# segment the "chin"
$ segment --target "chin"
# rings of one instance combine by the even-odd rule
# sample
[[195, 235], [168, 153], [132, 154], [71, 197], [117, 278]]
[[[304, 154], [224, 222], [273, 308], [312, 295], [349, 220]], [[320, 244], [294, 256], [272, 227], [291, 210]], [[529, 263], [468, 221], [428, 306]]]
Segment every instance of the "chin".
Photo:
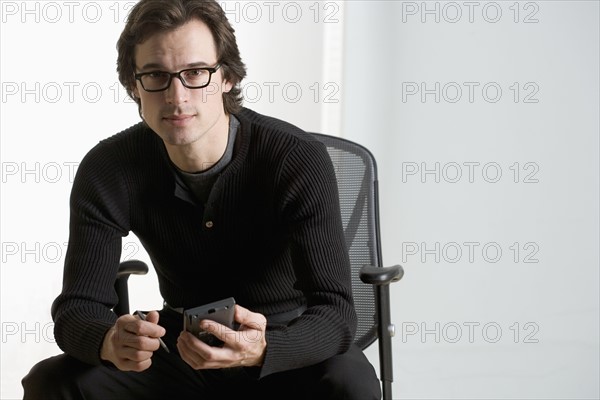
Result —
[[159, 133], [157, 132], [159, 137], [163, 140], [166, 144], [175, 146], [186, 145], [194, 141], [192, 135], [189, 133], [180, 131], [176, 132], [163, 130]]
[[164, 141], [173, 146], [183, 146], [188, 145], [194, 142], [195, 140], [193, 137], [189, 136], [179, 136], [173, 137], [171, 136], [166, 138], [164, 136], [163, 139]]

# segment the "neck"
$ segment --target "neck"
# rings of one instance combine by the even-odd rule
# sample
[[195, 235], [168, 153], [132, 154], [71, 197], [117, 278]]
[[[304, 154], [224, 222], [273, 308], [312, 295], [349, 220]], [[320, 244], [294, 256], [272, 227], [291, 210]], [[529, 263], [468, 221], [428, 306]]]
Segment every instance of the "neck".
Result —
[[223, 155], [227, 146], [229, 131], [229, 115], [225, 114], [210, 129], [195, 140], [190, 143], [181, 145], [174, 145], [165, 142], [166, 149], [171, 160], [181, 171], [193, 173], [203, 171], [208, 169], [218, 162]]

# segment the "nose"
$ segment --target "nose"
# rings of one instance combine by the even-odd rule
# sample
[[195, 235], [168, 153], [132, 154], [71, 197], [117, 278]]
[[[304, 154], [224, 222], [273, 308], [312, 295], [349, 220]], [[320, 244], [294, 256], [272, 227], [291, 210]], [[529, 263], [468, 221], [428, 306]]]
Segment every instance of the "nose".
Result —
[[170, 85], [165, 91], [165, 95], [167, 103], [172, 104], [179, 104], [187, 102], [189, 93], [189, 89], [185, 87], [181, 81], [178, 77], [173, 77]]

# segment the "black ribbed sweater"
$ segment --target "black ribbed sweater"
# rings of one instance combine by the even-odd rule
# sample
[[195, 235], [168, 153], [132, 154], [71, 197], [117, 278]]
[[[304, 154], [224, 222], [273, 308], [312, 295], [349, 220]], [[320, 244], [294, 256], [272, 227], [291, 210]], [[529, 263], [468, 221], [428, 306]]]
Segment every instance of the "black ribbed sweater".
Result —
[[65, 262], [63, 290], [52, 306], [57, 344], [67, 353], [90, 364], [100, 364], [99, 351], [105, 334], [118, 318], [110, 309], [118, 302], [113, 287], [120, 259], [123, 237], [133, 231], [147, 251], [158, 275], [160, 291], [166, 302], [173, 307], [193, 307], [233, 295], [238, 304], [266, 315], [285, 312], [306, 303], [308, 311], [288, 326], [268, 326], [266, 356], [259, 376], [316, 363], [348, 349], [355, 333], [356, 317], [352, 300], [348, 258], [343, 236], [334, 170], [324, 145], [307, 133], [285, 122], [244, 109], [236, 116], [242, 124], [236, 139], [233, 158], [215, 183], [206, 205], [195, 204], [191, 195], [174, 172], [162, 140], [144, 124], [140, 123], [99, 143], [84, 158], [80, 164], [72, 187], [69, 243]]

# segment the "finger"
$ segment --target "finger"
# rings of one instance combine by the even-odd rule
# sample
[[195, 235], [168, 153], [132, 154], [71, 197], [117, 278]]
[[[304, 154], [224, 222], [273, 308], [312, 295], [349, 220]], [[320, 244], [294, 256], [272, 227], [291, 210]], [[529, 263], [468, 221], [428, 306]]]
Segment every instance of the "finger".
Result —
[[187, 332], [183, 332], [179, 337], [176, 345], [180, 355], [183, 360], [194, 369], [201, 369], [205, 368], [205, 361], [204, 355], [210, 351], [210, 347], [206, 344]]
[[238, 361], [241, 357], [234, 351], [226, 347], [212, 347], [201, 341], [193, 337], [190, 338], [180, 337], [177, 343], [177, 347], [180, 355], [183, 360], [194, 369], [211, 369], [228, 368], [241, 365]]
[[210, 346], [196, 337], [192, 334], [184, 331], [180, 335], [178, 339], [177, 343], [182, 345], [183, 348], [189, 353], [196, 353], [203, 357], [207, 356], [211, 350], [211, 346]]
[[189, 335], [184, 332], [179, 336], [179, 337], [176, 343], [176, 346], [179, 352], [181, 357], [189, 363], [192, 353], [195, 353], [195, 351], [192, 347], [189, 342], [189, 339], [185, 336]]
[[239, 324], [244, 324], [249, 321], [250, 318], [251, 320], [251, 311], [236, 303], [235, 308], [234, 318]]
[[181, 343], [181, 347], [188, 353], [192, 353], [200, 358], [204, 361], [211, 361], [230, 360], [232, 359], [232, 355], [235, 351], [228, 347], [217, 347], [211, 346], [187, 332], [182, 332], [177, 343]]
[[246, 365], [250, 361], [248, 351], [241, 351], [227, 345], [223, 347], [212, 347], [208, 345], [186, 332], [183, 332], [178, 339], [177, 345], [180, 355], [185, 362], [195, 369], [209, 369], [228, 368]]
[[132, 349], [144, 351], [148, 351], [152, 352], [157, 350], [160, 345], [159, 340], [155, 338], [134, 334], [124, 331], [116, 333], [115, 339], [116, 343], [122, 347], [132, 348]]
[[238, 340], [237, 336], [237, 332], [231, 329], [226, 326], [211, 320], [204, 320], [200, 322], [200, 328], [205, 331], [213, 335], [225, 343], [229, 343], [230, 344], [235, 342]]
[[139, 330], [139, 334], [144, 336], [148, 336], [154, 338], [158, 338], [164, 336], [166, 332], [165, 328], [152, 322], [144, 321], [140, 321], [142, 322]]
[[159, 320], [159, 314], [158, 312], [153, 310], [153, 311], [148, 312], [146, 315], [146, 321], [150, 322], [154, 324], [158, 324]]
[[255, 313], [241, 306], [236, 304], [234, 317], [236, 321], [242, 325], [250, 327], [259, 330], [263, 330], [266, 325], [266, 318], [263, 314]]
[[152, 322], [147, 321], [143, 321], [136, 317], [129, 316], [130, 318], [123, 319], [120, 324], [123, 328], [124, 331], [137, 335], [142, 336], [146, 336], [154, 338], [158, 338], [165, 335], [166, 331], [163, 327]]

